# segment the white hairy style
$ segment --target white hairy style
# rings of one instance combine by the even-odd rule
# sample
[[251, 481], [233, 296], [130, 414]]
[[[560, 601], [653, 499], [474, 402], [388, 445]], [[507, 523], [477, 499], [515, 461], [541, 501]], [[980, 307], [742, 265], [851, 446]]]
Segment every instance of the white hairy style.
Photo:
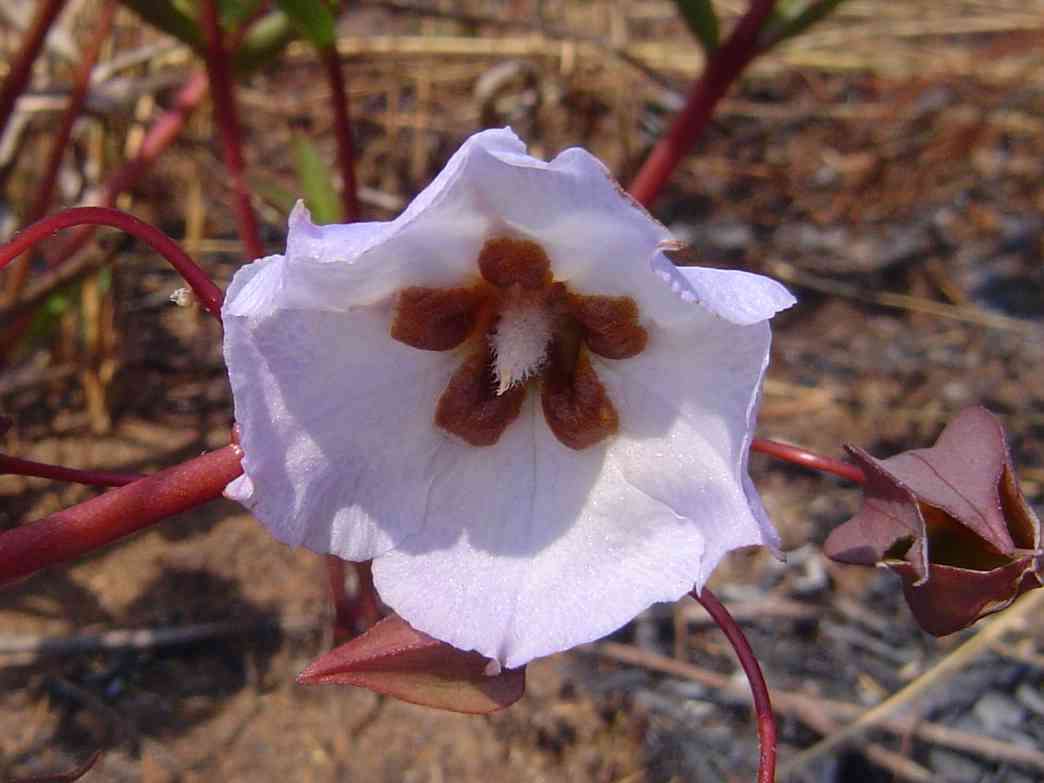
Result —
[[490, 340], [494, 358], [494, 370], [497, 383], [497, 394], [501, 395], [514, 385], [525, 382], [541, 370], [546, 361], [548, 346], [552, 335], [551, 326], [551, 316], [545, 303], [538, 300], [515, 299], [506, 304]]

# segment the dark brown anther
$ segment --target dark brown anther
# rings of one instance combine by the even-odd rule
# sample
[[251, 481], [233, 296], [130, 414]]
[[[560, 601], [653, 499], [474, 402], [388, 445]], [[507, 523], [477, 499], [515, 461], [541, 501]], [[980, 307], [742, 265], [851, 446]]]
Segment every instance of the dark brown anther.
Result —
[[570, 295], [568, 299], [570, 312], [583, 328], [585, 341], [590, 350], [603, 357], [613, 359], [631, 358], [644, 350], [648, 337], [647, 331], [638, 323], [638, 307], [634, 300], [628, 297], [617, 297]]
[[488, 240], [481, 250], [478, 261], [480, 271], [484, 279], [497, 287], [506, 288], [516, 284], [528, 289], [538, 290], [551, 282], [550, 260], [541, 246], [533, 241], [508, 237], [501, 237]]
[[412, 347], [425, 350], [444, 351], [457, 347], [467, 338], [474, 328], [478, 312], [484, 300], [484, 294], [477, 288], [438, 289], [419, 287], [410, 287], [398, 292], [390, 333], [393, 338]]
[[583, 351], [574, 351], [561, 340], [556, 339], [551, 348], [548, 366], [543, 377], [542, 406], [548, 425], [557, 438], [566, 446], [579, 450], [595, 445], [618, 430], [619, 422], [617, 413], [587, 356]]
[[483, 350], [472, 355], [456, 370], [438, 401], [435, 414], [435, 424], [474, 446], [489, 446], [495, 444], [509, 424], [518, 417], [526, 394], [526, 385], [519, 384], [498, 395], [489, 351]]

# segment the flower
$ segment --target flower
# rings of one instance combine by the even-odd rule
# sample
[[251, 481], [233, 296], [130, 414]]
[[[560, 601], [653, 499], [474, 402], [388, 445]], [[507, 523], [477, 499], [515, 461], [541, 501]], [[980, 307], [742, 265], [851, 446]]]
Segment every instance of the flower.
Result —
[[677, 246], [666, 229], [621, 191], [600, 162], [580, 149], [565, 150], [549, 164], [531, 157], [510, 129], [480, 132], [467, 140], [433, 182], [393, 221], [316, 227], [300, 203], [291, 214], [286, 254], [263, 258], [238, 270], [224, 302], [225, 349], [244, 454], [244, 476], [230, 484], [226, 494], [244, 504], [282, 541], [354, 560], [374, 559], [375, 588], [385, 602], [417, 629], [466, 651], [474, 649], [510, 668], [612, 632], [654, 602], [677, 599], [705, 581], [724, 553], [749, 544], [779, 545], [746, 470], [759, 385], [769, 359], [769, 317], [795, 301], [782, 286], [764, 277], [736, 271], [675, 267], [663, 253]]

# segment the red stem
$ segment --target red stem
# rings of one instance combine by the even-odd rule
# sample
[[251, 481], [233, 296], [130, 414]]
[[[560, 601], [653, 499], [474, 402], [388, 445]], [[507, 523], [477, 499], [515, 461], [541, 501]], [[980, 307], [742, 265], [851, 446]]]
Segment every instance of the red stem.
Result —
[[221, 496], [227, 484], [242, 473], [240, 449], [231, 445], [149, 476], [37, 521], [0, 534], [0, 585], [5, 585], [26, 577], [41, 569], [70, 561], [173, 515], [186, 511]]
[[19, 96], [23, 93], [29, 81], [33, 65], [39, 54], [48, 32], [65, 5], [65, 0], [43, 0], [38, 5], [38, 9], [29, 29], [22, 40], [22, 46], [12, 61], [8, 75], [0, 89], [0, 136], [2, 136]]
[[785, 461], [811, 469], [835, 475], [860, 484], [865, 482], [865, 476], [862, 470], [855, 465], [831, 458], [819, 455], [798, 447], [770, 440], [759, 438], [754, 438], [751, 444], [752, 451], [763, 453]]
[[710, 120], [715, 106], [746, 67], [761, 51], [758, 40], [759, 33], [775, 6], [775, 0], [751, 0], [748, 10], [738, 21], [726, 41], [710, 55], [703, 72], [694, 84], [684, 107], [675, 119], [666, 136], [659, 141], [631, 184], [629, 192], [642, 205], [649, 207], [680, 161], [703, 132]]
[[362, 630], [366, 630], [381, 619], [381, 614], [373, 578], [372, 567], [372, 559], [355, 563], [358, 582], [357, 609], [362, 626]]
[[352, 222], [358, 218], [359, 210], [356, 181], [354, 171], [354, 151], [349, 113], [349, 104], [339, 55], [335, 44], [320, 51], [322, 64], [331, 90], [331, 98], [334, 117], [334, 128], [337, 147], [337, 159], [341, 174], [342, 184], [341, 194], [343, 217], [346, 222]]
[[[192, 112], [200, 103], [207, 90], [206, 74], [202, 71], [195, 74], [181, 87], [176, 96], [172, 108], [162, 113], [150, 127], [136, 156], [111, 175], [102, 188], [100, 206], [114, 207], [118, 196], [137, 182], [159, 155], [168, 148], [183, 128]], [[74, 234], [49, 260], [49, 266], [54, 269], [87, 245], [96, 230], [91, 226], [85, 226]]]
[[206, 65], [212, 91], [214, 110], [221, 133], [225, 164], [232, 181], [233, 195], [233, 207], [236, 213], [240, 236], [251, 258], [256, 259], [264, 255], [258, 224], [250, 200], [250, 194], [245, 177], [245, 165], [241, 144], [242, 137], [226, 49], [224, 45], [216, 0], [203, 0], [200, 4], [200, 24], [206, 38]]
[[372, 561], [353, 562], [357, 574], [358, 588], [354, 600], [348, 596], [345, 585], [346, 569], [346, 561], [335, 555], [326, 555], [325, 560], [329, 585], [335, 611], [334, 628], [334, 639], [337, 644], [342, 643], [365, 631], [380, 619], [380, 611], [372, 576]]
[[64, 228], [85, 225], [100, 225], [119, 229], [143, 241], [166, 258], [182, 276], [192, 289], [203, 307], [220, 321], [223, 293], [177, 244], [159, 230], [131, 215], [118, 210], [102, 207], [77, 207], [62, 211], [30, 225], [0, 248], [0, 270], [39, 241]]
[[693, 590], [691, 594], [707, 611], [732, 645], [750, 684], [757, 720], [760, 749], [759, 766], [756, 783], [774, 783], [777, 746], [777, 731], [768, 689], [759, 663], [742, 630], [724, 606], [709, 588], [705, 587], [700, 591]]
[[43, 217], [49, 208], [62, 158], [75, 122], [81, 112], [89, 91], [91, 75], [102, 47], [110, 32], [116, 9], [116, 0], [108, 0], [102, 8], [93, 36], [79, 66], [69, 100], [63, 115], [59, 131], [52, 143], [49, 154], [35, 199], [26, 216], [25, 223], [31, 223]]
[[347, 593], [345, 581], [346, 577], [346, 561], [335, 555], [329, 554], [324, 556], [330, 593], [335, 613], [333, 629], [334, 635], [334, 644], [338, 645], [354, 637], [356, 632], [356, 614], [354, 605]]
[[[110, 32], [116, 8], [116, 0], [108, 0], [102, 8], [94, 33], [77, 71], [70, 97], [63, 114], [58, 132], [52, 142], [35, 197], [23, 220], [23, 224], [28, 224], [40, 219], [46, 214], [52, 199], [60, 167], [76, 120], [80, 115], [89, 91], [91, 75], [102, 47]], [[15, 266], [5, 290], [5, 298], [8, 303], [15, 301], [24, 285], [28, 271], [28, 261], [24, 260]]]
[[139, 474], [131, 474], [100, 471], [80, 470], [57, 465], [21, 459], [0, 453], [0, 475], [17, 475], [77, 483], [94, 486], [109, 487], [124, 486], [145, 477]]

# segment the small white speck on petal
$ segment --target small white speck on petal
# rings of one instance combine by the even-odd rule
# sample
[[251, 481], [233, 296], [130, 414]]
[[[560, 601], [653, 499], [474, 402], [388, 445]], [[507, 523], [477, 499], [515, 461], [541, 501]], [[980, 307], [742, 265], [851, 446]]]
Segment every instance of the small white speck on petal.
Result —
[[503, 310], [496, 328], [490, 339], [493, 353], [495, 374], [498, 385], [497, 394], [501, 395], [513, 386], [524, 381], [539, 372], [547, 358], [547, 347], [552, 335], [551, 317], [543, 301], [533, 301], [518, 299], [507, 304]]
[[500, 663], [497, 659], [490, 659], [486, 665], [483, 672], [485, 676], [490, 677], [498, 676], [502, 671], [502, 667]]

